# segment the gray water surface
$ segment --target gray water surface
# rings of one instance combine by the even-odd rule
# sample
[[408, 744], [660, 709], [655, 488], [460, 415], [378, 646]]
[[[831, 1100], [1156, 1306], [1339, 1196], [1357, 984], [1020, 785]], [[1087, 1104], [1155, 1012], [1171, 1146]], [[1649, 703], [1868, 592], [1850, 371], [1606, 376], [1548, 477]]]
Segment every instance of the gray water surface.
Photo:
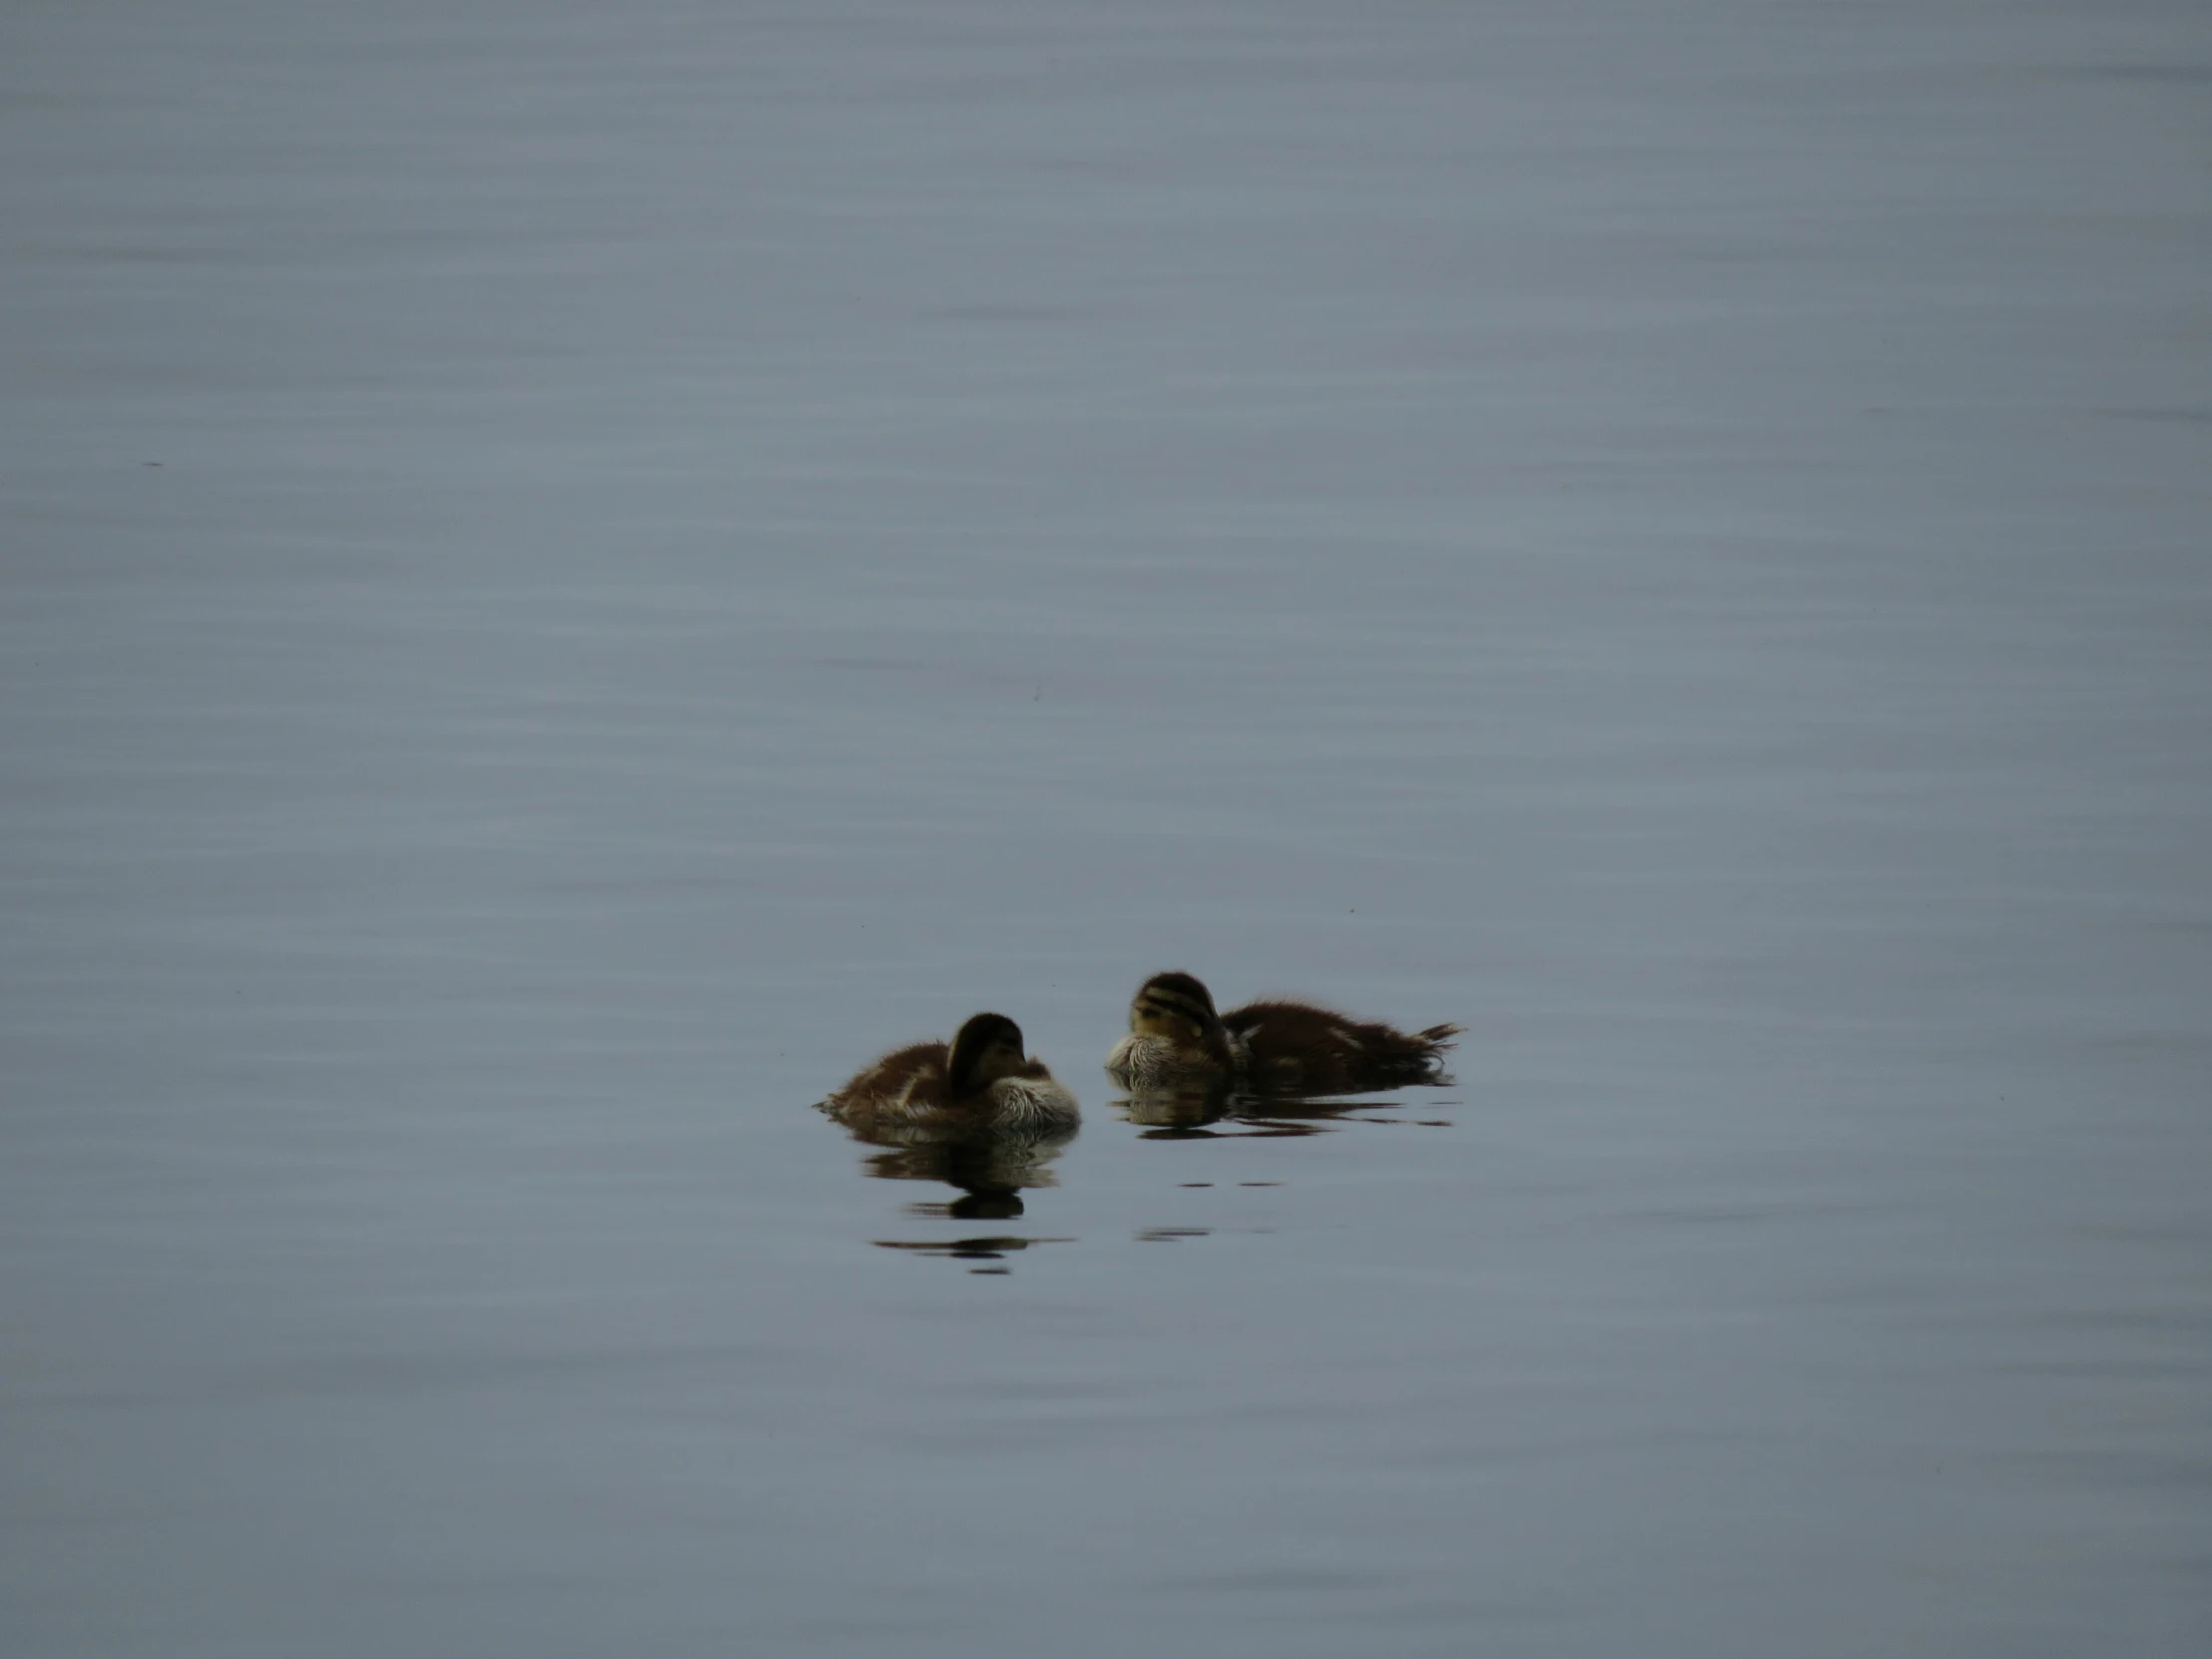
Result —
[[[2191, 1655], [2212, 1646], [2212, 23], [2196, 4], [135, 4], [13, 6], [0, 57], [0, 1644], [13, 1659], [229, 1655]], [[1297, 1124], [1178, 1136], [1120, 1113], [1099, 1067], [1138, 980], [1162, 967], [1414, 1024], [1465, 1022], [1455, 1079]], [[874, 1054], [1004, 1009], [1084, 1101], [1084, 1128], [995, 1219], [809, 1110]]]

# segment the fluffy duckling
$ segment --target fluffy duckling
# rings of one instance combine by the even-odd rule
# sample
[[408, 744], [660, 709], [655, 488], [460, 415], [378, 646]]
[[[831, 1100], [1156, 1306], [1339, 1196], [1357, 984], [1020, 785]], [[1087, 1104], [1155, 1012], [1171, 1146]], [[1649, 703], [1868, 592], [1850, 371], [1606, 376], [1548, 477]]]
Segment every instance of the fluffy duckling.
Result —
[[1036, 1131], [1073, 1126], [1080, 1114], [1074, 1095], [1054, 1079], [1042, 1060], [1026, 1057], [1020, 1027], [1003, 1015], [984, 1011], [964, 1022], [951, 1043], [923, 1042], [884, 1055], [822, 1104], [830, 1115], [859, 1132], [901, 1124], [939, 1124], [983, 1130]]
[[1461, 1029], [1448, 1022], [1409, 1035], [1381, 1022], [1365, 1022], [1310, 1004], [1270, 998], [1218, 1015], [1207, 987], [1188, 973], [1168, 972], [1146, 980], [1132, 1003], [1129, 1033], [1108, 1056], [1107, 1070], [1117, 1083], [1139, 1091], [1214, 1086], [1282, 1093], [1330, 1094], [1353, 1093], [1441, 1080], [1443, 1054]]
[[1173, 971], [1154, 975], [1140, 986], [1129, 1009], [1129, 1033], [1110, 1052], [1105, 1063], [1109, 1074], [1121, 1087], [1144, 1092], [1204, 1090], [1235, 1085], [1243, 1080], [1246, 1056], [1216, 1011], [1212, 997], [1203, 983], [1188, 973]]

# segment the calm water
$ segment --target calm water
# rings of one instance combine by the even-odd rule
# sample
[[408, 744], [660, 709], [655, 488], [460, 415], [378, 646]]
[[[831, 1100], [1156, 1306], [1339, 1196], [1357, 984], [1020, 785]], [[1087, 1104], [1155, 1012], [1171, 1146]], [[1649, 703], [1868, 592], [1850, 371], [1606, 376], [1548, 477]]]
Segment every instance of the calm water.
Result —
[[[11, 1655], [2182, 1655], [2212, 1646], [2212, 24], [2201, 5], [1293, 4], [58, 4], [0, 22], [0, 1645]], [[1468, 1032], [1456, 1080], [1277, 1132], [1233, 1120], [1189, 1136], [1126, 1120], [1098, 1068], [1137, 980], [1160, 967]], [[926, 1161], [882, 1159], [808, 1108], [874, 1054], [994, 1006], [1015, 1015], [1087, 1109], [1014, 1216], [958, 1216]]]

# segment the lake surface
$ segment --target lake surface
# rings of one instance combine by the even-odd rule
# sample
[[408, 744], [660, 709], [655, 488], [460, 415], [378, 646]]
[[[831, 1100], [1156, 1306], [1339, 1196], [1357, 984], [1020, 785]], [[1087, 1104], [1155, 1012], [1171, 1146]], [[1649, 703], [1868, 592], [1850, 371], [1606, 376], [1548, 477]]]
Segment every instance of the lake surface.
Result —
[[[2212, 1642], [2212, 20], [2200, 5], [1382, 4], [137, 4], [12, 6], [0, 43], [0, 1644], [11, 1656], [771, 1655], [2191, 1655]], [[1098, 1068], [1140, 978], [1166, 967], [1414, 1025], [1463, 1021], [1455, 1079], [1294, 1125], [1132, 1123]], [[1083, 1099], [1083, 1130], [994, 1218], [809, 1109], [866, 1060], [1002, 1009]]]

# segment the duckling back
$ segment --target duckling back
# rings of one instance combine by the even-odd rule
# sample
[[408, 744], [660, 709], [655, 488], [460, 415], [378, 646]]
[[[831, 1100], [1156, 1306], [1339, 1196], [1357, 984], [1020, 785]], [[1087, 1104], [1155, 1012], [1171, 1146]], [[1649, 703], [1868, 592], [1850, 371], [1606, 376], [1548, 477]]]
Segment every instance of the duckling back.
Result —
[[947, 1046], [940, 1042], [922, 1042], [891, 1052], [869, 1065], [820, 1104], [829, 1115], [856, 1129], [866, 1130], [881, 1126], [917, 1123], [943, 1114], [950, 1102], [946, 1081]]
[[1381, 1022], [1361, 1021], [1303, 1002], [1272, 999], [1248, 1004], [1223, 1016], [1224, 1024], [1245, 1049], [1250, 1079], [1255, 1088], [1323, 1094], [1361, 1092], [1444, 1080], [1442, 1061], [1461, 1028], [1447, 1022], [1410, 1034]]

